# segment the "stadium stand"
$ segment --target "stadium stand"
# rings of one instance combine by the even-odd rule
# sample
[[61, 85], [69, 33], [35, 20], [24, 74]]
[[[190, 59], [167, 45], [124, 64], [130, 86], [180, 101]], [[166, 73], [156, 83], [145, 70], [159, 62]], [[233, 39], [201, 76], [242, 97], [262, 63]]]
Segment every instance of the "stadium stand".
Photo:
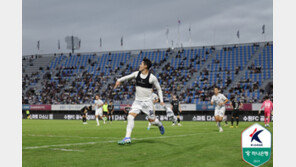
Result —
[[117, 90], [112, 89], [117, 78], [137, 70], [139, 65], [144, 57], [148, 58], [154, 63], [152, 69], [153, 73], [157, 76], [164, 92], [164, 100], [168, 102], [172, 94], [178, 94], [183, 103], [209, 103], [210, 98], [213, 86], [218, 86], [222, 89], [224, 94], [231, 98], [235, 95], [239, 96], [242, 101], [247, 102], [261, 102], [263, 97], [267, 95], [272, 97], [273, 61], [273, 46], [272, 42], [262, 42], [260, 43], [254, 43], [199, 47], [195, 47], [168, 49], [156, 49], [129, 51], [103, 52], [97, 53], [89, 53], [42, 55], [23, 56], [23, 75], [22, 79], [23, 91], [22, 96], [23, 104], [79, 104], [92, 102], [93, 98], [95, 94], [100, 94], [103, 99], [111, 98], [117, 103], [130, 103], [134, 97], [133, 90], [136, 88], [131, 84], [123, 83]]

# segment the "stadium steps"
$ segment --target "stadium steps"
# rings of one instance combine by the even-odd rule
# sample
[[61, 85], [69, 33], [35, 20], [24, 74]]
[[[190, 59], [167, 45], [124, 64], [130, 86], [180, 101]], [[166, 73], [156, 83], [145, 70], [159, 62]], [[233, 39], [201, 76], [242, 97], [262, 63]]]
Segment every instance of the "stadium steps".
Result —
[[260, 44], [260, 46], [255, 52], [252, 56], [251, 59], [249, 59], [247, 64], [245, 65], [243, 69], [239, 71], [239, 72], [235, 77], [227, 88], [226, 91], [223, 92], [226, 94], [228, 94], [230, 89], [236, 85], [244, 75], [245, 73], [252, 64], [253, 62], [254, 64], [254, 60], [259, 58], [259, 55], [262, 54], [263, 50], [263, 44]]
[[47, 57], [43, 57], [35, 59], [32, 61], [33, 65], [33, 66], [28, 65], [30, 64], [29, 61], [25, 63], [26, 67], [26, 69], [24, 73], [22, 74], [24, 75], [28, 74], [29, 75], [33, 74], [32, 73], [40, 71], [39, 69], [41, 66], [45, 70], [48, 65], [49, 67], [49, 62], [51, 62], [51, 60], [55, 57], [51, 56], [45, 56]]
[[[44, 74], [47, 70], [46, 69], [48, 65], [49, 67], [49, 62], [51, 62], [54, 58], [53, 54], [48, 56], [42, 57], [41, 58], [37, 58], [32, 61], [33, 65], [34, 66], [27, 66], [25, 72], [22, 74], [24, 75], [28, 74], [29, 78], [32, 73], [38, 72], [41, 74], [39, 74], [41, 79], [34, 85], [30, 85], [23, 91], [25, 92], [31, 88], [33, 88], [33, 86], [36, 90], [40, 90], [41, 86], [42, 88], [41, 82]], [[40, 67], [44, 68], [43, 69], [43, 71], [40, 70]]]

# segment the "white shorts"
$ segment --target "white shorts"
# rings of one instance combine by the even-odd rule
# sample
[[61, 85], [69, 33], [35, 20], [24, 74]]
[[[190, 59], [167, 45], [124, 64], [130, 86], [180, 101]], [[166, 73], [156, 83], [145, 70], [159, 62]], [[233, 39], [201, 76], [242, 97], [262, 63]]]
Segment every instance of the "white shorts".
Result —
[[101, 109], [97, 109], [96, 111], [95, 109], [95, 113], [96, 117], [97, 115], [102, 116], [103, 115], [103, 111]]
[[217, 116], [224, 117], [225, 111], [225, 107], [220, 107], [222, 108], [215, 108], [215, 111], [214, 116]]
[[133, 113], [138, 114], [142, 111], [144, 113], [148, 116], [148, 119], [155, 119], [154, 109], [154, 105], [151, 99], [151, 101], [139, 101], [135, 100], [132, 105], [131, 110], [129, 113]]

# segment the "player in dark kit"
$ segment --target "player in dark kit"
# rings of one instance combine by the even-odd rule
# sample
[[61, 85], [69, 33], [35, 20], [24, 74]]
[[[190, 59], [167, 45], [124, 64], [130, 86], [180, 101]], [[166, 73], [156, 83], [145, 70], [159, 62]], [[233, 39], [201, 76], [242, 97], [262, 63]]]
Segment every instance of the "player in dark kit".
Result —
[[[173, 98], [171, 103], [173, 112], [174, 112], [174, 115], [177, 115], [178, 126], [181, 126], [180, 121], [180, 116], [182, 111], [181, 110], [180, 104], [179, 101], [175, 95], [173, 95]], [[174, 123], [173, 122], [172, 126], [176, 125]]]
[[232, 99], [231, 102], [232, 111], [231, 116], [231, 124], [230, 128], [234, 128], [233, 127], [234, 118], [236, 118], [236, 128], [238, 128], [239, 120], [239, 112], [241, 111], [239, 111], [243, 104], [239, 101], [237, 97], [236, 97]]
[[111, 121], [112, 123], [112, 117], [114, 110], [114, 106], [112, 101], [110, 101], [108, 105], [108, 114], [107, 112], [108, 116], [108, 121], [110, 122]]
[[129, 113], [130, 109], [131, 111], [131, 107], [132, 106], [128, 105], [124, 108], [125, 117], [125, 121], [127, 121], [127, 117]]
[[91, 111], [92, 110], [92, 106], [86, 106], [81, 109], [81, 113], [83, 124], [87, 124], [86, 120], [88, 119], [86, 119], [88, 111]]

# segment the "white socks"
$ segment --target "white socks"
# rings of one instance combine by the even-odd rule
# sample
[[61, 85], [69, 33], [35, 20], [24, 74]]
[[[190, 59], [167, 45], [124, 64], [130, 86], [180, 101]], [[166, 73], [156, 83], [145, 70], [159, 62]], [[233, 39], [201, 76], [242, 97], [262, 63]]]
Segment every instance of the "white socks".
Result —
[[124, 137], [131, 137], [131, 133], [133, 129], [134, 125], [134, 116], [130, 115], [128, 115], [127, 119], [128, 121], [126, 131], [126, 136]]
[[100, 119], [96, 118], [97, 125], [99, 125], [99, 120]]
[[149, 121], [148, 123], [148, 128], [152, 127], [151, 126], [151, 123]]

